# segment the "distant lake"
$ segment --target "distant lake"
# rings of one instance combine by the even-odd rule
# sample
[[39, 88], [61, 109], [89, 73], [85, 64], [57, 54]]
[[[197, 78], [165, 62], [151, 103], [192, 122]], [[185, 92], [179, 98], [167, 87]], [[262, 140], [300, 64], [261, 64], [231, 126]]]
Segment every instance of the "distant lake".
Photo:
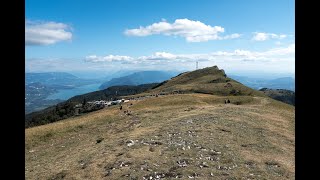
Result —
[[70, 89], [66, 89], [60, 90], [56, 93], [50, 95], [45, 99], [50, 100], [57, 99], [66, 100], [74, 96], [83, 94], [88, 93], [90, 92], [99, 90], [100, 83], [96, 84], [92, 84], [88, 85], [80, 86], [76, 88]]

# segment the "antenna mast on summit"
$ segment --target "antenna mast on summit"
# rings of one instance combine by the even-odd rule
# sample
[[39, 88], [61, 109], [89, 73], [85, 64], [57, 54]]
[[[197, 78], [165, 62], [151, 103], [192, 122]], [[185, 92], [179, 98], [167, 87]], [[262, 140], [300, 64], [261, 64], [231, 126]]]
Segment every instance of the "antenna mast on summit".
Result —
[[196, 71], [198, 68], [198, 61], [196, 61]]

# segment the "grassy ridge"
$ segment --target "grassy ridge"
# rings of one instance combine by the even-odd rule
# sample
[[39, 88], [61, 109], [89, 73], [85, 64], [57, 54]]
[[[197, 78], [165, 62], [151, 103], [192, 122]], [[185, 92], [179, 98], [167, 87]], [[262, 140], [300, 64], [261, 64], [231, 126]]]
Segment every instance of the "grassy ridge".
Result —
[[[69, 118], [65, 120], [26, 129], [26, 152], [25, 156], [26, 166], [26, 179], [154, 179], [158, 178], [171, 179], [175, 178], [186, 179], [192, 178], [205, 179], [295, 179], [295, 107], [269, 98], [262, 93], [249, 88], [227, 77], [224, 72], [216, 67], [211, 67], [181, 74], [175, 77], [159, 86], [135, 95], [127, 95], [126, 98], [143, 96], [123, 105], [122, 110], [115, 106], [86, 114], [82, 116]], [[166, 95], [144, 97], [164, 92]], [[225, 99], [229, 99], [231, 103], [225, 105]]]
[[260, 96], [264, 96], [263, 93], [247, 87], [236, 81], [230, 78], [228, 78], [223, 70], [218, 69], [215, 65], [214, 67], [210, 67], [190, 72], [187, 72], [179, 75], [166, 82], [162, 85], [150, 91], [151, 92], [167, 92], [178, 91], [192, 93], [192, 92], [226, 96], [229, 95], [239, 95]]
[[[32, 128], [26, 129], [26, 179], [32, 179], [36, 178], [45, 179], [63, 177], [67, 179], [141, 179], [145, 177], [155, 176], [155, 172], [165, 174], [166, 178], [180, 177], [184, 179], [197, 175], [199, 179], [238, 179], [245, 178], [268, 179], [294, 179], [294, 107], [265, 97], [229, 96], [243, 103], [239, 105], [229, 104], [225, 105], [223, 101], [225, 97], [203, 94], [183, 94], [156, 97], [134, 101], [132, 106], [126, 104], [121, 112], [117, 106], [108, 109], [100, 110], [86, 115]], [[123, 110], [130, 110], [132, 115], [124, 115]], [[127, 146], [132, 140], [135, 145]], [[97, 140], [102, 140], [98, 144]]]

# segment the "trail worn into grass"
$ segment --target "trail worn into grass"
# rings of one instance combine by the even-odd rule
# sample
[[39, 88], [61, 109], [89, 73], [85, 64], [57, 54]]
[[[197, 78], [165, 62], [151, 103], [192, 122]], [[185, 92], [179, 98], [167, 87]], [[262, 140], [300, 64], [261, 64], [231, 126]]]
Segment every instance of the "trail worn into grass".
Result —
[[[234, 96], [228, 98], [233, 102], [238, 100], [242, 105], [224, 104], [225, 97], [201, 94], [183, 94], [149, 98], [138, 101], [134, 101], [132, 106], [125, 104], [121, 112], [117, 106], [47, 125], [26, 129], [26, 167], [25, 171], [26, 179], [151, 179], [173, 179], [177, 178], [184, 179], [194, 178], [203, 179], [294, 179], [294, 149], [295, 145], [294, 132], [294, 107], [264, 97]], [[130, 110], [132, 115], [125, 115], [124, 110]]]

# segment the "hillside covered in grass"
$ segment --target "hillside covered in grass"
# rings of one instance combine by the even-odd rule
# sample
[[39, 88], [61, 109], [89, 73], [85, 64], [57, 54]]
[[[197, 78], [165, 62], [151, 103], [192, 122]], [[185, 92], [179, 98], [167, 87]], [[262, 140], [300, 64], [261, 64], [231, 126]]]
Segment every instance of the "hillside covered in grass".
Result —
[[[79, 116], [44, 125], [26, 129], [25, 174], [27, 179], [152, 179], [295, 179], [295, 107], [272, 99], [266, 96], [261, 92], [251, 89], [227, 77], [224, 72], [216, 67], [212, 67], [184, 73], [151, 89], [138, 94], [125, 96], [126, 98], [140, 97], [123, 104], [120, 111], [120, 105], [113, 106]], [[225, 104], [226, 99], [230, 99], [230, 103]], [[157, 93], [160, 96], [150, 96]]]
[[157, 85], [155, 82], [150, 84], [146, 84], [135, 86], [123, 85], [125, 86], [115, 86], [102, 90], [75, 96], [71, 98], [66, 101], [39, 111], [30, 113], [25, 116], [25, 126], [26, 128], [55, 122], [60, 120], [79, 115], [75, 108], [76, 104], [83, 104], [84, 106], [79, 113], [85, 113], [101, 109], [100, 107], [85, 106], [86, 102], [90, 101], [101, 100], [114, 100], [119, 99], [123, 96], [137, 94], [145, 91]]
[[162, 83], [152, 90], [152, 92], [170, 92], [177, 91], [187, 93], [200, 93], [218, 95], [226, 96], [227, 95], [248, 95], [265, 96], [260, 92], [245, 86], [242, 84], [230, 78], [225, 74], [224, 70], [221, 70], [216, 66], [213, 67], [209, 67], [202, 69], [197, 70], [183, 73], [169, 80]]

